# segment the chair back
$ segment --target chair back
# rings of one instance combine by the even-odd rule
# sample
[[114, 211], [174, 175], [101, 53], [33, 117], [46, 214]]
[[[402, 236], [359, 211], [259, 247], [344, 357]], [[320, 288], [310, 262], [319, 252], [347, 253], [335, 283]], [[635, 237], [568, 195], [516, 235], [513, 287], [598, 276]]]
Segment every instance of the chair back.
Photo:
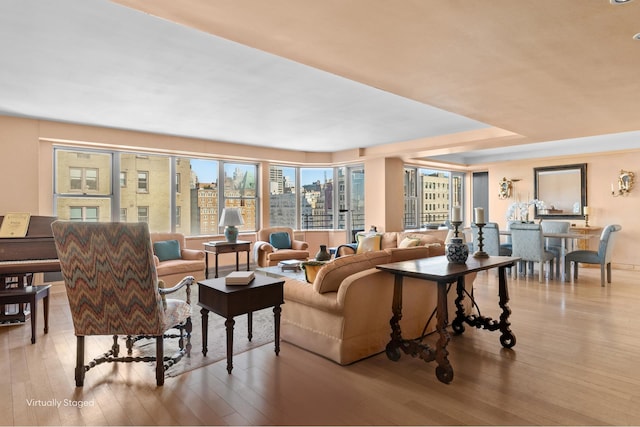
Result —
[[[540, 224], [542, 229], [543, 233], [568, 233], [570, 228], [570, 221], [545, 221]], [[547, 239], [547, 245], [560, 247], [562, 244], [562, 238], [557, 238], [551, 237]]]
[[607, 263], [611, 262], [614, 243], [617, 238], [618, 233], [621, 229], [621, 226], [616, 224], [605, 226], [602, 232], [599, 244], [598, 256], [603, 262]]
[[51, 226], [65, 284], [76, 335], [161, 335], [165, 329], [164, 309], [161, 297], [158, 291], [158, 281], [147, 223], [89, 223], [69, 221], [55, 221]]
[[524, 223], [511, 223], [512, 249], [512, 256], [522, 258], [523, 261], [534, 261], [538, 262], [544, 260], [544, 241], [542, 229], [540, 224]]
[[293, 229], [289, 227], [272, 227], [268, 228], [264, 228], [257, 231], [257, 240], [259, 241], [270, 242], [270, 237], [272, 233], [287, 232], [291, 241], [294, 241], [294, 236]]
[[[500, 244], [499, 227], [497, 223], [493, 222], [487, 222], [482, 230], [483, 234], [483, 251], [492, 256], [500, 256]], [[474, 250], [479, 250], [478, 241], [478, 228], [476, 224], [472, 222], [471, 227], [473, 238], [473, 246]]]

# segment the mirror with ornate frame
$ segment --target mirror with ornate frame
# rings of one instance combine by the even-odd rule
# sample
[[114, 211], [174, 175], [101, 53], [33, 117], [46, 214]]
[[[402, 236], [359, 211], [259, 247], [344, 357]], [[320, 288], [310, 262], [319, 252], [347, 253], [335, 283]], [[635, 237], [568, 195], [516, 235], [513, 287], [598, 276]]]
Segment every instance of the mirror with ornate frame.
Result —
[[535, 208], [535, 218], [568, 219], [584, 219], [583, 207], [587, 205], [587, 196], [586, 163], [578, 164], [534, 168], [534, 197], [544, 202], [546, 209]]

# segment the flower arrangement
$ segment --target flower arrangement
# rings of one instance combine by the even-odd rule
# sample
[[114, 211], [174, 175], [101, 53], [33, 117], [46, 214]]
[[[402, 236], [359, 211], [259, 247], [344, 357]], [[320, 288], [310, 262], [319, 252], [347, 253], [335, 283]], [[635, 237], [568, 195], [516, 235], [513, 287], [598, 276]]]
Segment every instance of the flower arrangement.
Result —
[[534, 206], [540, 210], [546, 209], [546, 206], [543, 200], [533, 199], [532, 200], [523, 202], [515, 202], [510, 205], [507, 211], [506, 216], [508, 220], [514, 220], [529, 221], [529, 207]]

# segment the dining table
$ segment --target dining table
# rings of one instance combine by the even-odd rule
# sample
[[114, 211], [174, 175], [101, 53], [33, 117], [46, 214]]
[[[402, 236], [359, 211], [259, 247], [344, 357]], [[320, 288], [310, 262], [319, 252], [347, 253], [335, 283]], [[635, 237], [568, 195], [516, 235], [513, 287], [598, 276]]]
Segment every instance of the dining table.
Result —
[[[573, 243], [578, 240], [585, 240], [590, 239], [594, 235], [572, 232], [571, 231], [566, 233], [542, 232], [545, 239], [555, 238], [560, 239], [561, 244], [560, 257], [560, 277], [561, 281], [567, 281], [568, 278], [565, 269], [565, 258], [569, 247], [573, 250]], [[502, 236], [511, 236], [511, 230], [500, 230], [499, 234]]]

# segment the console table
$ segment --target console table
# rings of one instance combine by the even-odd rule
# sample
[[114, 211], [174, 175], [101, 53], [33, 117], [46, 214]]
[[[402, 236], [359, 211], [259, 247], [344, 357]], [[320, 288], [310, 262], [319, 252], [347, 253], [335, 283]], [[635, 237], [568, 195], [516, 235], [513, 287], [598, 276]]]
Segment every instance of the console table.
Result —
[[232, 243], [225, 241], [212, 241], [204, 244], [205, 256], [205, 278], [208, 279], [209, 261], [208, 263], [209, 253], [215, 254], [215, 278], [218, 278], [218, 256], [222, 253], [236, 253], [236, 270], [239, 270], [239, 252], [246, 252], [246, 268], [248, 272], [250, 268], [249, 261], [250, 246], [251, 242], [249, 241], [237, 241]]
[[[510, 348], [516, 344], [516, 337], [510, 329], [509, 318], [511, 311], [507, 304], [509, 300], [506, 269], [515, 265], [520, 259], [516, 257], [502, 257], [474, 258], [470, 256], [465, 264], [449, 263], [445, 256], [440, 256], [380, 265], [375, 268], [391, 273], [395, 275], [392, 308], [393, 315], [390, 322], [392, 330], [391, 339], [386, 348], [387, 357], [394, 362], [400, 359], [400, 349], [407, 354], [420, 357], [426, 362], [437, 361], [436, 376], [441, 382], [448, 383], [452, 381], [454, 373], [448, 358], [447, 344], [450, 340], [450, 335], [446, 328], [448, 320], [447, 295], [447, 285], [456, 282], [457, 297], [455, 301], [456, 309], [456, 316], [452, 323], [452, 329], [457, 335], [464, 332], [464, 324], [493, 331], [497, 330], [501, 331], [500, 340], [503, 347]], [[439, 337], [434, 349], [418, 340], [406, 340], [402, 338], [399, 321], [402, 317], [402, 290], [404, 277], [411, 277], [436, 282], [437, 287], [436, 329]], [[465, 312], [462, 303], [466, 295], [472, 298], [465, 290], [465, 275], [498, 267], [499, 279], [499, 306], [502, 310], [499, 321], [487, 317]]]

